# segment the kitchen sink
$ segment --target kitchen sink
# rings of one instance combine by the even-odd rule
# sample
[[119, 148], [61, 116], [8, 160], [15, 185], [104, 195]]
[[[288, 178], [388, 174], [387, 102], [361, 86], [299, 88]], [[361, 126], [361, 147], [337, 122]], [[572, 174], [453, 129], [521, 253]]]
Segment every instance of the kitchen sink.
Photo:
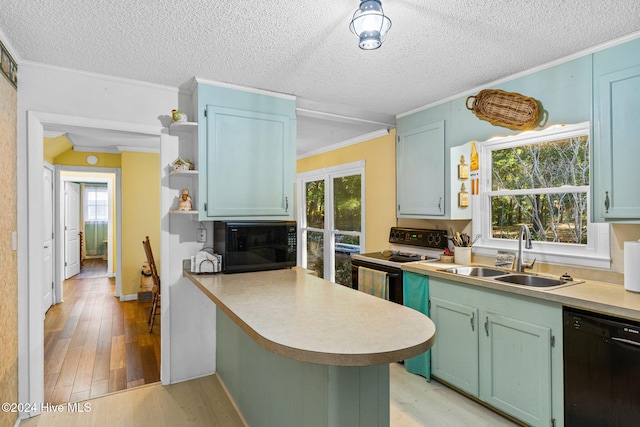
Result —
[[443, 271], [463, 276], [483, 278], [509, 284], [529, 287], [540, 288], [550, 290], [583, 282], [581, 281], [566, 280], [539, 276], [534, 274], [518, 273], [489, 267], [477, 266], [465, 266], [446, 269], [442, 270]]
[[557, 279], [525, 274], [509, 274], [502, 276], [498, 277], [494, 277], [494, 280], [515, 284], [533, 287], [545, 288], [562, 285], [569, 284], [573, 284], [573, 282]]
[[478, 277], [488, 277], [501, 276], [509, 273], [506, 271], [487, 267], [475, 266], [466, 266], [464, 267], [460, 267], [452, 268], [444, 270], [444, 271], [460, 275]]

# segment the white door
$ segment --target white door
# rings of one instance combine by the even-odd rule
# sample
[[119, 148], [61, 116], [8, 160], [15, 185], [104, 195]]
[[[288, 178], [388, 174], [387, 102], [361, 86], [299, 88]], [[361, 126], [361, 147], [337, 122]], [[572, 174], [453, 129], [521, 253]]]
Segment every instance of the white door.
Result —
[[45, 314], [51, 306], [53, 302], [54, 269], [53, 268], [53, 248], [54, 244], [53, 237], [53, 220], [54, 216], [53, 195], [53, 171], [45, 166], [43, 173], [44, 216], [44, 233], [43, 237], [44, 249], [44, 268], [43, 291], [43, 311]]
[[79, 241], [80, 221], [80, 185], [72, 182], [65, 182], [65, 209], [64, 213], [65, 233], [65, 279], [72, 277], [80, 272], [80, 245]]

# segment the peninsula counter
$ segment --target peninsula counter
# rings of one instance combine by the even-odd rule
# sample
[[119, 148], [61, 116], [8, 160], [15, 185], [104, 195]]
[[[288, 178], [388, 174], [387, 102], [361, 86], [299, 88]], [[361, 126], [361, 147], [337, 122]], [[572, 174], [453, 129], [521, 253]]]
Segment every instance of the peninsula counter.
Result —
[[435, 326], [428, 317], [414, 310], [327, 281], [310, 274], [303, 268], [237, 274], [195, 275], [185, 271], [185, 275], [217, 305], [216, 328], [216, 371], [250, 426], [389, 426], [389, 364], [422, 354], [432, 346], [435, 338]]

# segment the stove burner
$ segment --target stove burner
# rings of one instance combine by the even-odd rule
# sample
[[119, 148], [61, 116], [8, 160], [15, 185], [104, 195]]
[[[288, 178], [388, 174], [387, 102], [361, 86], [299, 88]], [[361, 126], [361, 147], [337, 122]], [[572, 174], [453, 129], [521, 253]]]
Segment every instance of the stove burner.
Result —
[[403, 262], [401, 263], [408, 262], [419, 261], [423, 258], [419, 255], [399, 254], [395, 255], [391, 255], [389, 258], [389, 261], [396, 262]]

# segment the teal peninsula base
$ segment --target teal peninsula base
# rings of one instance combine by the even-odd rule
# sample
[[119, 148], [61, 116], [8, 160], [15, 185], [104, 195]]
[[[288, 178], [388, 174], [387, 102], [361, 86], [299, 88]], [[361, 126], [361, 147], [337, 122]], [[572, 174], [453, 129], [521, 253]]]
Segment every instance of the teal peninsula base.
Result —
[[293, 360], [275, 354], [261, 347], [228, 318], [221, 310], [217, 310], [217, 373], [250, 426], [333, 427], [388, 427], [390, 418], [389, 395], [389, 365], [361, 366], [331, 366]]

